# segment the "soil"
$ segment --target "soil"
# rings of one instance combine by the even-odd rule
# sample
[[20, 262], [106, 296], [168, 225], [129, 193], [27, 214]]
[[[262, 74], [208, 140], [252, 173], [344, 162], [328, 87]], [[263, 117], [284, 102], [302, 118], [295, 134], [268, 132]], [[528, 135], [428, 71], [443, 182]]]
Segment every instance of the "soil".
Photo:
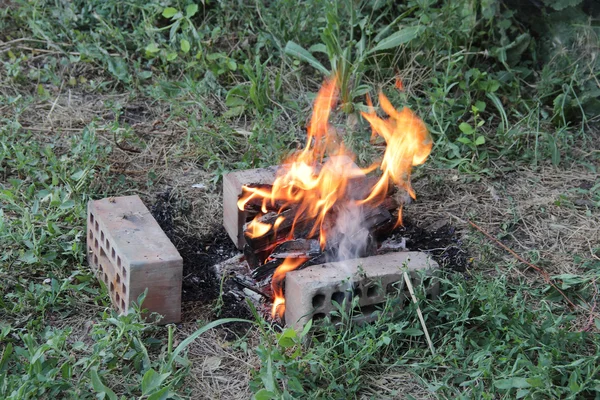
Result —
[[441, 220], [431, 224], [423, 228], [410, 221], [409, 219], [404, 219], [404, 225], [395, 229], [390, 236], [395, 239], [406, 238], [406, 248], [411, 251], [422, 251], [431, 255], [441, 268], [461, 272], [466, 271], [469, 263], [469, 259], [462, 240], [456, 230], [456, 228], [447, 221]]
[[[212, 268], [216, 265], [240, 253], [228, 236], [224, 228], [220, 225], [215, 226], [211, 235], [197, 236], [186, 234], [184, 230], [176, 226], [175, 217], [180, 211], [171, 200], [171, 194], [168, 190], [157, 195], [155, 202], [150, 211], [163, 230], [176, 247], [183, 259], [182, 302], [187, 303], [198, 302], [205, 303], [220, 304], [219, 310], [213, 310], [213, 318], [239, 318], [252, 319], [252, 315], [247, 306], [244, 298], [235, 294], [240, 290], [232, 290], [236, 284], [229, 280], [223, 281], [223, 294], [221, 299], [217, 302], [221, 289], [221, 281]], [[468, 258], [461, 239], [454, 226], [442, 220], [422, 228], [405, 218], [404, 225], [394, 230], [388, 237], [400, 240], [405, 237], [407, 250], [428, 252], [438, 264], [443, 268], [459, 272], [465, 271], [468, 263]], [[243, 334], [248, 328], [248, 324], [239, 324], [239, 326], [230, 326], [237, 334]]]
[[[222, 226], [216, 226], [212, 235], [201, 237], [186, 234], [174, 224], [174, 217], [179, 211], [172, 204], [169, 190], [159, 194], [155, 203], [151, 208], [151, 212], [165, 233], [176, 247], [183, 259], [182, 302], [192, 302], [215, 303], [219, 296], [221, 282], [213, 270], [213, 266], [240, 253], [230, 239]], [[230, 317], [252, 319], [252, 314], [248, 309], [243, 298], [237, 298], [228, 287], [235, 284], [225, 281], [223, 290], [222, 304], [219, 310], [213, 312], [213, 318], [226, 318]], [[248, 328], [248, 324], [240, 324], [239, 330], [230, 324], [229, 328], [241, 334]]]

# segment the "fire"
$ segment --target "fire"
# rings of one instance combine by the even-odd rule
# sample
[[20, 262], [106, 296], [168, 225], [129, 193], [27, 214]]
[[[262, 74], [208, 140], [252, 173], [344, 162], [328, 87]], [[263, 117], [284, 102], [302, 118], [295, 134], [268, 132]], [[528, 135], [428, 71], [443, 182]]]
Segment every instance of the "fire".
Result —
[[[383, 94], [379, 95], [380, 106], [391, 118], [383, 119], [377, 116], [371, 102], [368, 97], [369, 112], [361, 114], [372, 125], [373, 137], [377, 134], [385, 140], [387, 146], [381, 161], [366, 169], [355, 168], [348, 160], [354, 160], [353, 154], [340, 142], [335, 130], [329, 123], [330, 114], [337, 101], [338, 91], [335, 78], [324, 83], [315, 100], [313, 114], [307, 130], [308, 136], [305, 148], [291, 156], [282, 167], [271, 189], [244, 187], [243, 194], [237, 204], [241, 210], [252, 199], [262, 199], [262, 212], [267, 213], [267, 205], [274, 207], [279, 204], [280, 212], [293, 205], [295, 209], [289, 239], [293, 239], [295, 229], [300, 222], [309, 220], [313, 223], [308, 237], [318, 237], [322, 248], [326, 246], [329, 227], [325, 224], [327, 215], [331, 213], [339, 200], [349, 201], [347, 190], [351, 179], [363, 176], [377, 168], [381, 168], [382, 176], [365, 199], [352, 200], [359, 204], [381, 201], [385, 198], [390, 181], [403, 188], [415, 199], [415, 194], [410, 184], [410, 175], [412, 167], [423, 163], [431, 152], [432, 142], [423, 121], [407, 108], [397, 111]], [[271, 282], [274, 298], [272, 314], [282, 316], [285, 309], [285, 302], [282, 285], [286, 273], [299, 267], [306, 259], [287, 259], [276, 269]], [[252, 238], [275, 235], [284, 218], [280, 216], [273, 225], [260, 222], [258, 217], [247, 227], [247, 234]]]
[[396, 111], [385, 95], [380, 93], [379, 98], [381, 106], [390, 117], [387, 121], [378, 117], [374, 111], [367, 113], [361, 113], [379, 135], [383, 137], [387, 144], [381, 164], [382, 176], [364, 203], [380, 196], [385, 195], [390, 181], [406, 190], [414, 200], [416, 195], [410, 183], [410, 176], [412, 167], [424, 163], [431, 151], [433, 143], [424, 122], [408, 108], [403, 108], [400, 112]]
[[274, 297], [272, 309], [272, 315], [274, 319], [277, 315], [282, 316], [285, 311], [285, 299], [283, 291], [283, 281], [287, 272], [291, 271], [303, 264], [306, 260], [302, 258], [288, 258], [277, 268], [273, 275], [272, 280], [273, 295]]

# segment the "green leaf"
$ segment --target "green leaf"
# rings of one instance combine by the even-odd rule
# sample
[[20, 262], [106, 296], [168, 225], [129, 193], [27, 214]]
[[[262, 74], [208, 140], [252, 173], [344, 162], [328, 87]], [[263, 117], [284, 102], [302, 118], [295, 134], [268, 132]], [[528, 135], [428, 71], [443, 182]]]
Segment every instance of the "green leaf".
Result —
[[481, 135], [477, 137], [474, 143], [475, 143], [476, 146], [483, 145], [485, 143], [485, 139], [484, 136]]
[[310, 47], [308, 50], [311, 53], [319, 52], [324, 54], [328, 54], [326, 45], [322, 43], [318, 43]]
[[257, 400], [270, 400], [275, 398], [275, 393], [269, 391], [263, 388], [264, 389], [259, 390], [254, 396], [254, 399]]
[[408, 336], [420, 336], [424, 334], [425, 333], [421, 330], [417, 328], [407, 328], [401, 331], [401, 332]]
[[98, 374], [97, 368], [96, 370], [95, 368], [90, 370], [90, 373], [93, 387], [96, 392], [105, 396], [109, 398], [109, 400], [117, 400], [116, 394], [109, 388], [103, 384]]
[[167, 54], [167, 61], [174, 61], [177, 57], [178, 56], [177, 53], [173, 52], [171, 52]]
[[485, 111], [486, 105], [486, 103], [482, 101], [476, 101], [475, 104], [475, 106], [477, 110], [482, 112]]
[[281, 335], [279, 338], [278, 343], [282, 348], [287, 349], [294, 346], [296, 342], [297, 335], [295, 330], [291, 328], [287, 328]]
[[409, 42], [415, 38], [420, 34], [422, 30], [422, 26], [413, 26], [404, 28], [397, 32], [381, 40], [375, 47], [368, 51], [368, 53], [378, 52], [378, 51], [390, 49], [395, 48], [401, 45]]
[[215, 327], [223, 324], [235, 322], [250, 323], [252, 324], [253, 322], [248, 320], [236, 318], [228, 318], [224, 319], [220, 319], [207, 324], [202, 327], [182, 341], [173, 352], [169, 358], [167, 363], [169, 368], [171, 367], [174, 361], [179, 355], [183, 351], [195, 340], [201, 335], [207, 331]]
[[291, 41], [286, 44], [284, 51], [286, 55], [292, 56], [309, 63], [312, 66], [317, 69], [324, 74], [329, 75], [330, 71], [326, 68], [309, 52], [297, 44]]
[[149, 396], [147, 400], [166, 400], [167, 398], [171, 398], [172, 396], [171, 397], [170, 387], [168, 386], [169, 387], [165, 387]]
[[312, 317], [305, 325], [300, 335], [301, 338], [304, 338], [308, 333], [312, 327], [313, 321]]
[[508, 390], [514, 388], [522, 389], [532, 387], [526, 378], [516, 377], [511, 378], [496, 380], [493, 385], [499, 389]]
[[9, 342], [5, 347], [0, 360], [0, 373], [4, 371], [8, 365], [8, 361], [12, 353], [13, 349], [13, 345]]
[[131, 82], [131, 76], [130, 76], [127, 63], [120, 57], [109, 57], [107, 61], [108, 67], [108, 71], [121, 81], [127, 83]]
[[177, 15], [178, 10], [172, 7], [169, 7], [165, 8], [162, 14], [163, 17], [168, 18], [172, 18], [176, 13]]
[[153, 392], [161, 386], [164, 381], [171, 373], [159, 374], [153, 369], [149, 369], [144, 375], [142, 381], [142, 395], [148, 395]]
[[181, 50], [185, 53], [188, 53], [190, 50], [190, 44], [188, 40], [184, 39], [182, 39], [180, 43]]
[[152, 42], [145, 47], [145, 51], [150, 54], [154, 54], [160, 51], [160, 49], [156, 43]]
[[67, 200], [61, 204], [59, 208], [62, 209], [70, 209], [74, 207], [75, 206], [75, 202], [72, 200]]
[[186, 6], [186, 17], [189, 18], [196, 14], [198, 10], [198, 5], [196, 4], [188, 4], [190, 5]]
[[152, 71], [140, 71], [137, 75], [140, 79], [145, 80], [150, 78], [151, 76], [152, 78]]
[[475, 133], [473, 127], [469, 124], [465, 122], [464, 122], [459, 125], [459, 129], [464, 133], [468, 135]]
[[226, 63], [229, 70], [232, 71], [236, 71], [237, 69], [237, 63], [232, 59], [228, 59]]

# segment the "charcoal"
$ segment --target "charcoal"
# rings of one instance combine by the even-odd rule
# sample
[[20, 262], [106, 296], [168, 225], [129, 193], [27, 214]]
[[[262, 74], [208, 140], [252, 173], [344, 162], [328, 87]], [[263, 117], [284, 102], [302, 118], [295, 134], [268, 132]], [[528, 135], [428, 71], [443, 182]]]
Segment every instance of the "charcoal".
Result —
[[271, 258], [285, 259], [286, 258], [311, 258], [320, 254], [321, 252], [319, 241], [314, 239], [294, 239], [282, 243], [277, 246], [270, 255]]

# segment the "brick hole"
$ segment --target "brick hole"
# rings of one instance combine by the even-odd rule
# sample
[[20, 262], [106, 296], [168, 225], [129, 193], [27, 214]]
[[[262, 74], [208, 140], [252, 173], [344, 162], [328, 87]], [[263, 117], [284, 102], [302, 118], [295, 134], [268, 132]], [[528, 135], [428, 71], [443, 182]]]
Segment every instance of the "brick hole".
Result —
[[121, 298], [118, 292], [115, 295], [115, 297], [117, 305], [120, 305]]
[[97, 221], [95, 223], [95, 231], [98, 232], [99, 230], [99, 225]]
[[325, 313], [315, 313], [312, 318], [315, 322], [323, 319], [327, 316], [326, 315]]
[[353, 297], [356, 297], [361, 298], [362, 296], [362, 292], [361, 288], [360, 288], [358, 283], [354, 283], [353, 286]]
[[94, 253], [93, 252], [92, 247], [88, 245], [88, 254]]
[[91, 241], [93, 238], [93, 233], [91, 229], [90, 228], [88, 235], [88, 237]]
[[124, 310], [122, 311], [127, 311], [126, 305], [124, 299], [121, 299], [121, 308]]
[[105, 237], [104, 233], [102, 230], [101, 233], [101, 240], [100, 240], [104, 245]]
[[396, 295], [402, 291], [403, 287], [403, 283], [402, 281], [398, 281], [398, 282], [389, 283], [386, 287], [386, 294], [389, 294]]
[[330, 318], [330, 319], [333, 324], [340, 323], [342, 319], [341, 318], [341, 317], [336, 315], [332, 315]]
[[96, 264], [98, 264], [98, 257], [95, 253], [94, 256], [94, 264], [98, 265]]
[[94, 223], [94, 216], [91, 212], [89, 215], [89, 220], [91, 225], [95, 224]]
[[325, 302], [325, 295], [323, 294], [315, 294], [317, 295], [313, 296], [312, 301], [313, 308], [317, 309], [323, 306]]
[[368, 316], [373, 313], [380, 310], [384, 305], [385, 303], [381, 302], [383, 303], [371, 304], [373, 305], [367, 305], [360, 307], [360, 313], [365, 316]]
[[122, 264], [120, 256], [117, 256], [117, 264], [118, 268], [121, 268]]
[[427, 292], [426, 296], [426, 300], [431, 300], [429, 301], [433, 300], [434, 296], [433, 297], [433, 293], [429, 292]]
[[339, 291], [332, 294], [332, 302], [338, 302], [336, 303], [342, 304], [346, 296], [344, 292], [341, 292]]
[[124, 280], [125, 279], [127, 278], [127, 270], [123, 264], [122, 271]]
[[116, 283], [119, 284], [121, 283], [121, 278], [119, 273], [117, 273], [116, 276]]
[[126, 295], [127, 293], [127, 288], [124, 282], [122, 284], [122, 291], [123, 295]]
[[104, 269], [102, 265], [103, 264], [99, 264], [98, 269], [99, 267], [99, 271], [104, 272]]
[[426, 276], [428, 277], [424, 277], [422, 281], [422, 285], [427, 289], [433, 286], [435, 282], [435, 278], [432, 276]]
[[108, 285], [108, 276], [105, 272], [103, 275], [103, 279], [106, 285], [107, 283]]
[[376, 285], [372, 285], [367, 288], [367, 297], [373, 297], [377, 296], [379, 291], [378, 292], [378, 288]]
[[97, 250], [98, 246], [98, 241], [96, 238], [94, 242], [94, 246]]
[[110, 282], [110, 292], [113, 293], [114, 291], [114, 283], [112, 282]]
[[115, 260], [116, 256], [116, 253], [114, 248], [112, 248], [112, 250], [111, 255], [113, 260]]
[[108, 239], [106, 239], [106, 248], [108, 253], [110, 253], [111, 247], [110, 243]]

